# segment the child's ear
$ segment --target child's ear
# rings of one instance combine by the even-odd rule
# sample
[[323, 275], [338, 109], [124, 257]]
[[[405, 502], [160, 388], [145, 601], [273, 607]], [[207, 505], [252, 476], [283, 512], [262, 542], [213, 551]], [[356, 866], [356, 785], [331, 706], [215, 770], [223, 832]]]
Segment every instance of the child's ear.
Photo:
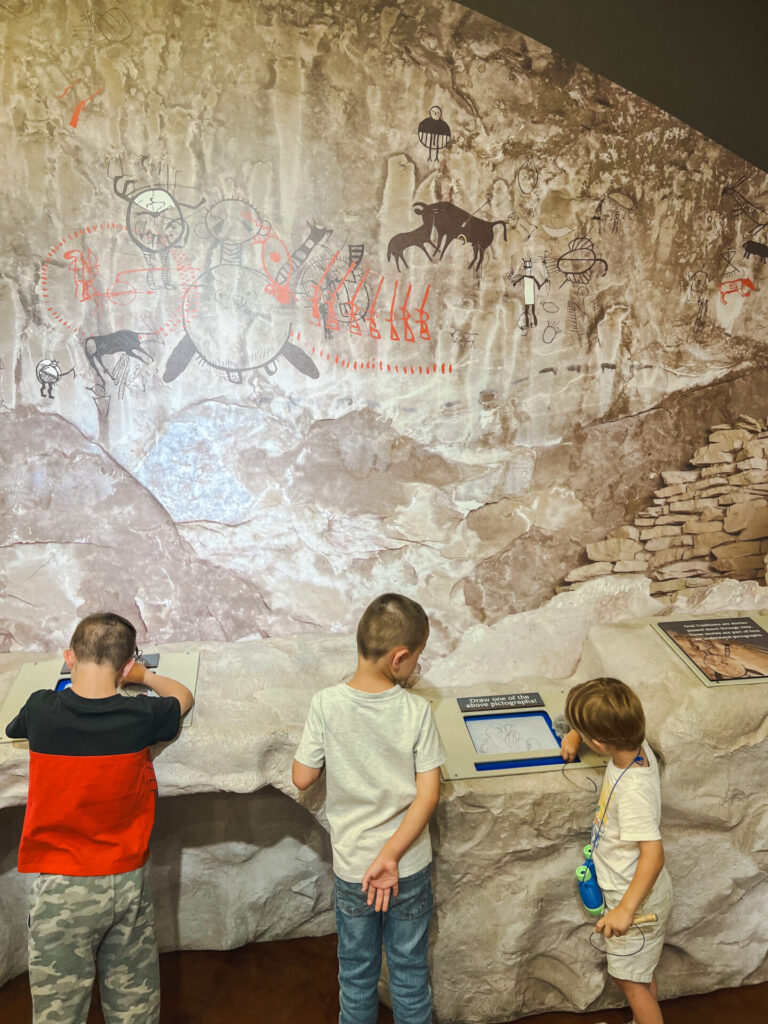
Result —
[[129, 674], [135, 663], [135, 659], [132, 658], [125, 664], [121, 672], [121, 679], [125, 679], [128, 674]]
[[405, 658], [409, 657], [411, 652], [409, 652], [408, 648], [403, 646], [394, 649], [391, 656], [392, 660], [392, 665], [394, 669], [398, 669]]
[[76, 661], [76, 658], [73, 649], [64, 649], [63, 654], [64, 660], [67, 667], [71, 673]]
[[595, 739], [589, 738], [588, 742], [596, 751], [603, 755], [608, 755], [608, 744], [603, 741], [600, 741]]

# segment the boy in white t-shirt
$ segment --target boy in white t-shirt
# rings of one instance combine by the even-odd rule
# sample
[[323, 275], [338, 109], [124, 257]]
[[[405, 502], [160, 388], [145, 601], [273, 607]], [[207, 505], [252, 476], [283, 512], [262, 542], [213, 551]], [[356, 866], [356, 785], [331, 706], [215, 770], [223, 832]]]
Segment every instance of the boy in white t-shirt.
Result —
[[[583, 741], [596, 752], [610, 756], [592, 828], [592, 854], [598, 881], [607, 910], [595, 927], [606, 936], [608, 971], [627, 997], [636, 1024], [663, 1024], [654, 972], [659, 960], [672, 904], [672, 885], [666, 868], [660, 830], [661, 804], [657, 759], [645, 738], [645, 717], [639, 698], [629, 686], [613, 678], [597, 678], [572, 688], [567, 697], [565, 714], [572, 727], [562, 741], [563, 760], [572, 761]], [[656, 914], [657, 921], [642, 925], [643, 943], [638, 949], [639, 934], [636, 930], [626, 939], [635, 915]]]
[[293, 783], [303, 791], [326, 770], [326, 808], [333, 850], [340, 989], [340, 1024], [375, 1024], [378, 1017], [378, 987], [383, 943], [386, 950], [395, 1024], [431, 1024], [432, 997], [427, 968], [428, 930], [432, 907], [430, 872], [431, 850], [428, 823], [438, 801], [443, 750], [427, 701], [407, 691], [428, 638], [429, 620], [419, 604], [399, 594], [384, 594], [371, 603], [363, 614], [357, 630], [358, 667], [351, 680], [315, 693], [293, 767]]

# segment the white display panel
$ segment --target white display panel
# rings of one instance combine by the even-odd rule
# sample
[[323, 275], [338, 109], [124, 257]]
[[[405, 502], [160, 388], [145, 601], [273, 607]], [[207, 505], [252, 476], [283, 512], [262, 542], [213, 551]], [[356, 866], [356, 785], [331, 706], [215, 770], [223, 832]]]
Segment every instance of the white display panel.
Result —
[[498, 754], [521, 753], [534, 750], [543, 750], [559, 747], [558, 741], [553, 735], [544, 716], [540, 714], [526, 714], [512, 713], [508, 715], [497, 715], [485, 717], [466, 718], [465, 723], [476, 751], [481, 754]]

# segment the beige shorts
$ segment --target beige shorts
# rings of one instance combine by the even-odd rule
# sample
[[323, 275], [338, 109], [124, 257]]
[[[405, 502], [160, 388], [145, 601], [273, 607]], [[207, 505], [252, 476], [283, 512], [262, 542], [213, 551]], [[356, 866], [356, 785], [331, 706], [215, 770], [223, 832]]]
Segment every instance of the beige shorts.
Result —
[[[652, 980], [654, 972], [660, 958], [666, 930], [672, 906], [672, 885], [667, 869], [663, 868], [651, 891], [637, 908], [636, 915], [656, 913], [658, 921], [630, 928], [624, 936], [614, 936], [605, 939], [608, 974], [617, 979], [648, 983]], [[603, 895], [607, 909], [613, 909], [620, 901], [624, 893], [612, 890], [604, 890]]]

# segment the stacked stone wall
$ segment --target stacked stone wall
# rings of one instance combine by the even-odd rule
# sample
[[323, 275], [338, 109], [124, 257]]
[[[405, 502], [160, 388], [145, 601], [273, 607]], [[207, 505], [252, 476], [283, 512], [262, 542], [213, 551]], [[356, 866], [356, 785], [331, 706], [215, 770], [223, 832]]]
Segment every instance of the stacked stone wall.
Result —
[[651, 505], [635, 517], [634, 524], [620, 527], [608, 538], [585, 546], [589, 564], [573, 569], [567, 576], [564, 589], [570, 589], [590, 579], [611, 574], [645, 574], [651, 579], [650, 593], [675, 595], [678, 591], [708, 585], [721, 578], [765, 581], [768, 550], [768, 423], [745, 415], [734, 424], [718, 424], [711, 428], [708, 443], [695, 452], [687, 469], [662, 471], [663, 486], [655, 490]]

